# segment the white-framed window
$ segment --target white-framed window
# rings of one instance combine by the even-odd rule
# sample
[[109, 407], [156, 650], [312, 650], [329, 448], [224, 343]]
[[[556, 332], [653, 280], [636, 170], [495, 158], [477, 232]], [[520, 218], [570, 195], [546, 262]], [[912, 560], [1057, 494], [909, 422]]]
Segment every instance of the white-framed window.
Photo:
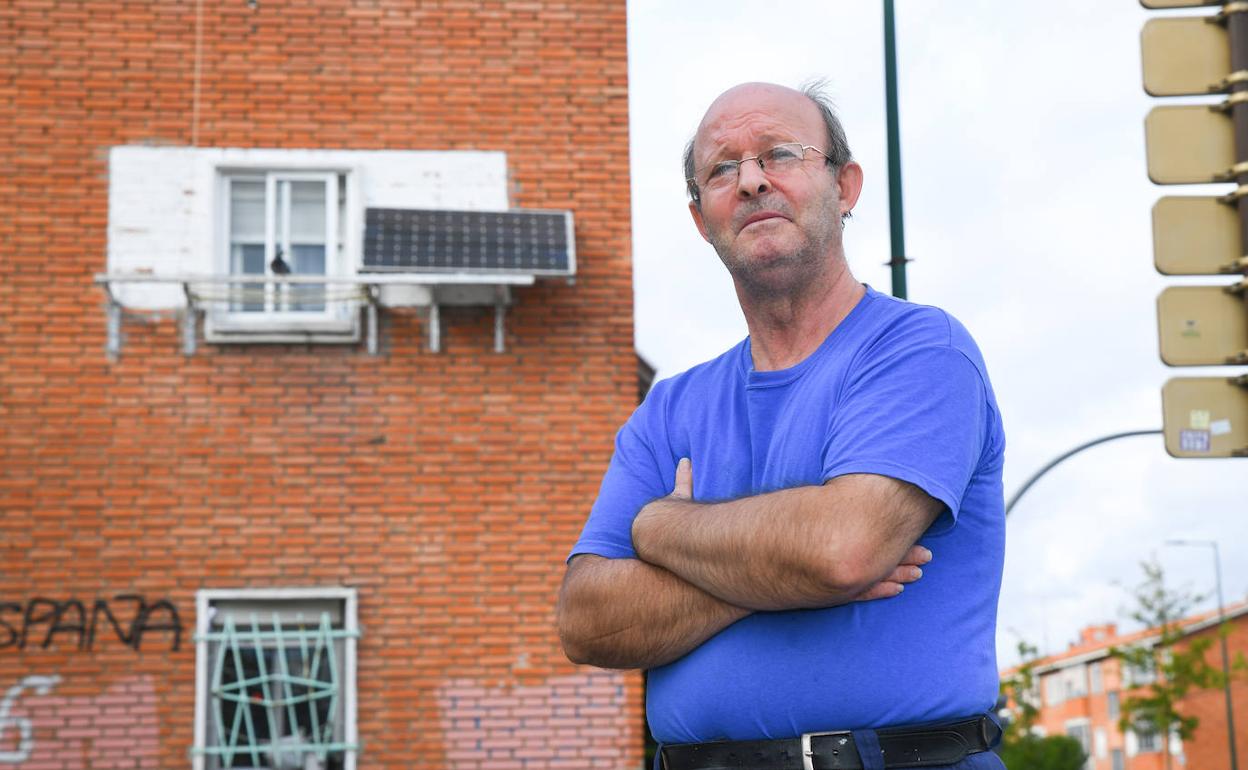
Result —
[[333, 588], [209, 589], [197, 591], [196, 677], [193, 770], [280, 768], [291, 770], [355, 770], [358, 741], [356, 725], [356, 677], [357, 599], [355, 589]]
[[1089, 720], [1085, 719], [1068, 720], [1065, 725], [1065, 731], [1066, 735], [1078, 741], [1085, 755], [1084, 770], [1092, 770], [1094, 763], [1092, 752], [1091, 730]]
[[1064, 671], [1065, 689], [1065, 699], [1068, 700], [1078, 697], [1083, 697], [1087, 695], [1088, 691], [1088, 673], [1087, 666], [1080, 664], [1069, 668]]
[[1090, 690], [1092, 694], [1099, 694], [1103, 692], [1103, 676], [1102, 663], [1099, 661], [1090, 664], [1089, 669]]
[[1107, 708], [1108, 718], [1112, 720], [1118, 720], [1120, 712], [1120, 693], [1116, 691], [1107, 692]]
[[1138, 665], [1133, 662], [1127, 662], [1124, 668], [1124, 687], [1130, 688], [1148, 685], [1157, 680], [1155, 663], [1145, 662]]
[[1158, 731], [1150, 725], [1141, 725], [1137, 724], [1133, 731], [1135, 735], [1137, 753], [1154, 753], [1161, 751], [1161, 741]]
[[1045, 705], [1050, 707], [1060, 705], [1064, 700], [1064, 691], [1060, 673], [1054, 673], [1045, 676], [1041, 679], [1045, 697]]
[[210, 310], [205, 334], [209, 341], [225, 341], [242, 335], [266, 335], [274, 341], [302, 340], [311, 334], [321, 339], [358, 334], [358, 297], [350, 296], [357, 290], [341, 284], [300, 283], [285, 284], [263, 280], [283, 276], [350, 276], [357, 271], [348, 236], [350, 219], [358, 218], [350, 173], [336, 170], [290, 170], [243, 168], [218, 168], [217, 225], [218, 240], [217, 273], [232, 276], [256, 276], [257, 282], [234, 283], [221, 287], [226, 299]]

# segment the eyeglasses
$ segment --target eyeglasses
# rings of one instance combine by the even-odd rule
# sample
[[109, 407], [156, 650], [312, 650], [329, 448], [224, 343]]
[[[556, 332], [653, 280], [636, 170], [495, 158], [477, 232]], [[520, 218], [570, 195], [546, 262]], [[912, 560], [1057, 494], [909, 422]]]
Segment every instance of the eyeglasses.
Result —
[[794, 170], [805, 160], [806, 151], [810, 150], [827, 159], [826, 153], [814, 147], [794, 142], [778, 145], [755, 156], [746, 157], [739, 160], [725, 160], [709, 164], [696, 171], [694, 176], [686, 180], [692, 197], [695, 201], [699, 200], [701, 190], [717, 191], [735, 186], [739, 178], [741, 165], [749, 161], [757, 161], [761, 170], [771, 176], [779, 176]]

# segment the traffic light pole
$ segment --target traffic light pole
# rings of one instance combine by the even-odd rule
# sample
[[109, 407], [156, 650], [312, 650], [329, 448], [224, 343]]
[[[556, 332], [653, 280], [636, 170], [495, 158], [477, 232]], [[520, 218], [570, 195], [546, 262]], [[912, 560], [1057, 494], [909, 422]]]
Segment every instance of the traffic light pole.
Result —
[[[1228, 100], [1231, 106], [1234, 129], [1236, 169], [1237, 193], [1243, 191], [1248, 183], [1248, 169], [1240, 170], [1243, 163], [1248, 160], [1248, 3], [1231, 2], [1222, 11], [1229, 16], [1226, 21], [1231, 53], [1231, 75], [1229, 79], [1233, 82]], [[1229, 749], [1230, 770], [1238, 770], [1238, 762], [1233, 707], [1230, 686], [1227, 640], [1224, 633], [1221, 639], [1221, 651], [1224, 674], [1227, 678], [1224, 690]], [[1248, 198], [1241, 194], [1237, 194], [1236, 203], [1239, 219], [1242, 245], [1248, 246]], [[1214, 546], [1220, 617], [1222, 614], [1221, 576], [1219, 553], [1215, 542]], [[1248, 304], [1248, 293], [1241, 298]]]
[[1108, 435], [1086, 442], [1058, 456], [1032, 475], [1020, 488], [1009, 501], [1005, 508], [1005, 515], [1007, 516], [1026, 492], [1044, 475], [1065, 460], [1078, 453], [1097, 445], [1118, 439], [1137, 436], [1163, 434], [1162, 430], [1153, 429], [1122, 432]]
[[884, 32], [887, 144], [889, 174], [890, 230], [892, 295], [902, 299], [907, 299], [906, 266], [904, 235], [899, 127], [896, 50], [894, 14], [894, 0], [884, 0]]

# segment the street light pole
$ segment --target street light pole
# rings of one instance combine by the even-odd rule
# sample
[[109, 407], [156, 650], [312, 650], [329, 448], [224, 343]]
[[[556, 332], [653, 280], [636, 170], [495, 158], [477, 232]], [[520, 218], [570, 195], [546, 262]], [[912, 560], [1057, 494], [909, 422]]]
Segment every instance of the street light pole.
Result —
[[1080, 452], [1106, 442], [1122, 438], [1144, 435], [1162, 434], [1164, 430], [1158, 429], [1130, 431], [1112, 434], [1088, 441], [1064, 453], [1048, 463], [1028, 479], [1008, 502], [1005, 508], [1005, 514], [1007, 518], [1011, 511], [1024, 494], [1045, 474], [1063, 461]]
[[894, 0], [884, 0], [884, 35], [887, 147], [889, 176], [890, 226], [892, 295], [902, 299], [907, 299], [906, 262], [904, 236], [904, 220], [902, 204], [902, 191], [895, 28]]
[[[1231, 770], [1238, 770], [1237, 755], [1231, 686], [1228, 645], [1226, 634], [1219, 632], [1223, 672], [1230, 761]], [[1167, 541], [1167, 544], [1183, 546], [1212, 547], [1215, 559], [1215, 578], [1218, 606], [1219, 627], [1225, 622], [1219, 548], [1216, 541], [1175, 539]]]

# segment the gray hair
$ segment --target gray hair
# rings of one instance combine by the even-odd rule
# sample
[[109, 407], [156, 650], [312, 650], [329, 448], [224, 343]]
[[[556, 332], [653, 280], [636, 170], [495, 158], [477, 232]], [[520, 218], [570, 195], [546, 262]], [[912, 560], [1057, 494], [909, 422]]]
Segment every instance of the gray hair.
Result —
[[[833, 102], [827, 91], [828, 85], [826, 80], [817, 79], [803, 83], [798, 90], [806, 96], [818, 109], [824, 123], [826, 136], [826, 163], [836, 172], [853, 159], [843, 126], [836, 114]], [[685, 146], [683, 157], [683, 165], [686, 180], [691, 180], [695, 174], [694, 161], [694, 137]], [[695, 183], [687, 181], [687, 191], [694, 204], [700, 208], [700, 196]]]

